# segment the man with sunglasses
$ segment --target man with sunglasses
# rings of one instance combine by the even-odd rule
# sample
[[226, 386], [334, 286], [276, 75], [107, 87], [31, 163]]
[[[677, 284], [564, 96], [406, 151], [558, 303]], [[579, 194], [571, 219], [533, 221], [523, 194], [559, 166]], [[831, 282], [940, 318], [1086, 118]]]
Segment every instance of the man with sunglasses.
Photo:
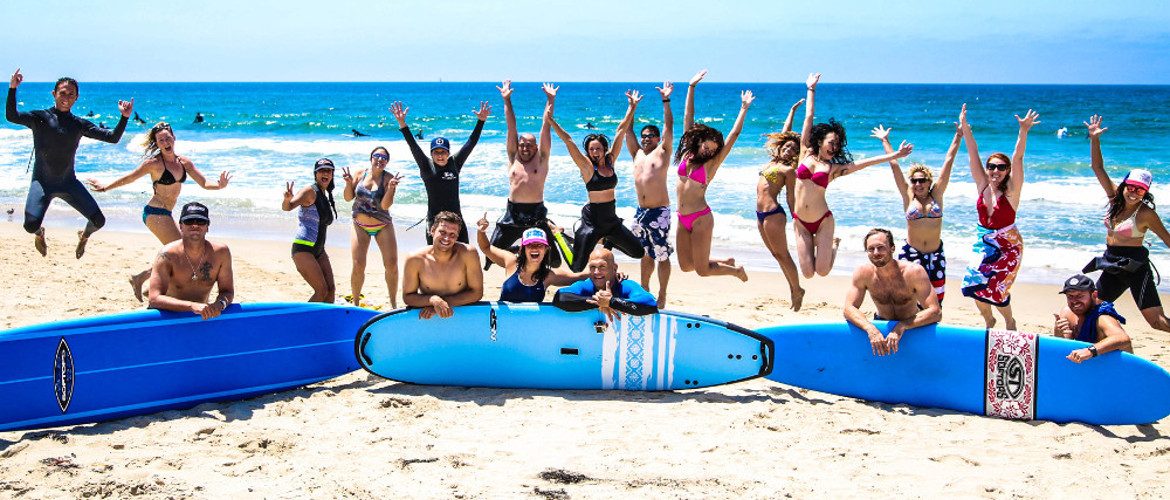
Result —
[[671, 82], [664, 82], [662, 87], [657, 88], [661, 95], [664, 108], [662, 131], [656, 125], [645, 125], [640, 132], [640, 141], [635, 137], [632, 124], [625, 130], [627, 147], [634, 162], [634, 181], [638, 204], [631, 230], [638, 239], [645, 251], [645, 255], [641, 258], [641, 286], [649, 291], [649, 281], [657, 267], [659, 287], [657, 299], [658, 308], [665, 308], [667, 286], [670, 278], [670, 256], [673, 252], [669, 236], [672, 220], [667, 182], [672, 146], [673, 117], [670, 102], [673, 87]]
[[[234, 285], [230, 249], [225, 245], [207, 241], [206, 236], [209, 226], [209, 213], [207, 207], [197, 202], [191, 202], [182, 207], [179, 223], [181, 239], [164, 246], [153, 264], [149, 284], [149, 308], [198, 314], [205, 320], [218, 316], [230, 305], [234, 296]], [[217, 287], [218, 295], [214, 301], [208, 302], [213, 285]]]
[[[480, 137], [484, 125], [491, 112], [491, 106], [484, 100], [478, 111], [474, 111], [477, 121], [470, 137], [457, 153], [451, 154], [449, 140], [443, 137], [436, 137], [431, 141], [429, 158], [421, 149], [405, 120], [409, 109], [400, 102], [393, 103], [390, 109], [393, 114], [418, 166], [427, 193], [428, 209], [426, 220], [427, 228], [432, 225], [435, 215], [443, 211], [448, 211], [462, 216], [459, 194], [459, 174]], [[469, 243], [468, 231], [464, 224], [460, 229], [458, 242]], [[433, 236], [428, 232], [426, 236], [427, 244], [433, 244]]]

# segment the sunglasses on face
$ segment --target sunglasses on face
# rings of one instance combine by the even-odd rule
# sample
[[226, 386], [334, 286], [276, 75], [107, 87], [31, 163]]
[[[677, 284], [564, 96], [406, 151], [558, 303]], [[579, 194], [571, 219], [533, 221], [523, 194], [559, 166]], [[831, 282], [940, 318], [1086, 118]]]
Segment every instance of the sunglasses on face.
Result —
[[1138, 192], [1145, 192], [1148, 190], [1140, 186], [1132, 184], [1126, 184], [1124, 185], [1127, 190]]
[[930, 180], [926, 178], [911, 178], [910, 181], [913, 184], [929, 184]]
[[1008, 171], [1010, 165], [1002, 163], [988, 163], [986, 166], [987, 170], [991, 170]]
[[193, 221], [183, 222], [183, 224], [190, 226], [199, 226], [201, 227], [209, 225], [207, 221], [200, 221], [196, 220], [198, 221]]
[[642, 134], [640, 138], [645, 139], [657, 138], [660, 136], [653, 134]]
[[372, 159], [384, 160], [384, 161], [389, 159], [389, 155], [378, 153], [376, 153], [372, 155], [371, 156]]

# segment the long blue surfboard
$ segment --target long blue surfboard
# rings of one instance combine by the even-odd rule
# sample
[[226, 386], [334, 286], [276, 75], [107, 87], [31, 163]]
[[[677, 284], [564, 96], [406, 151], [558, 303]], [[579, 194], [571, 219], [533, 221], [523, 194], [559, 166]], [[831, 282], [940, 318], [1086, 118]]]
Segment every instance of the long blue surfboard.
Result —
[[703, 317], [671, 312], [639, 316], [624, 315], [610, 324], [599, 311], [565, 312], [551, 305], [483, 302], [455, 308], [453, 318], [420, 320], [417, 309], [401, 309], [375, 317], [359, 331], [354, 343], [358, 360], [365, 369], [384, 378], [417, 384], [507, 388], [646, 391], [685, 389], [714, 386], [764, 376], [772, 369], [772, 342], [745, 328]]
[[[1078, 364], [1065, 358], [1072, 351], [1089, 344], [1045, 335], [942, 325], [933, 325], [910, 330], [903, 336], [897, 354], [881, 357], [873, 355], [865, 332], [845, 322], [781, 325], [756, 330], [776, 342], [776, 368], [767, 378], [786, 384], [866, 400], [942, 408], [1005, 418], [1098, 424], [1142, 424], [1154, 422], [1170, 414], [1170, 373], [1149, 361], [1125, 352], [1110, 352]], [[886, 334], [893, 324], [878, 320], [875, 325]]]
[[376, 313], [370, 310], [324, 304], [274, 303], [232, 305], [219, 317], [205, 321], [193, 314], [148, 310], [35, 325], [0, 332], [0, 431], [27, 429], [96, 422], [171, 409], [188, 408], [204, 402], [238, 399], [284, 390], [331, 378], [359, 369], [352, 355], [353, 334]]

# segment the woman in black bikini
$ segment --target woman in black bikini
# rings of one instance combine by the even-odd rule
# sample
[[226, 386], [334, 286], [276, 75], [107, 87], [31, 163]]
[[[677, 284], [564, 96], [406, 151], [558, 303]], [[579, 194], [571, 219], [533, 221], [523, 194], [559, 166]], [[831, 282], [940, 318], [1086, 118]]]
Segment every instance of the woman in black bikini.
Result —
[[[145, 160], [134, 170], [105, 186], [95, 179], [87, 179], [88, 184], [97, 192], [105, 192], [128, 184], [148, 174], [152, 180], [153, 196], [143, 208], [142, 221], [163, 245], [180, 239], [179, 228], [172, 214], [183, 184], [189, 175], [201, 187], [208, 190], [218, 190], [227, 186], [231, 177], [228, 171], [221, 172], [217, 183], [211, 184], [188, 158], [176, 154], [174, 150], [175, 136], [171, 126], [165, 122], [159, 122], [150, 129], [143, 144]], [[142, 302], [142, 286], [150, 276], [150, 268], [131, 276], [129, 280], [136, 298]]]

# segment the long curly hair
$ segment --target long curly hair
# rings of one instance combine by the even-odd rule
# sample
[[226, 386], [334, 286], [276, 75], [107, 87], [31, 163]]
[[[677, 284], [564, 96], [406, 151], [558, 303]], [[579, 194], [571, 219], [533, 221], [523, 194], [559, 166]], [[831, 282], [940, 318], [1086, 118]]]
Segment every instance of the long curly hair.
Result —
[[830, 163], [837, 164], [844, 164], [853, 162], [852, 155], [848, 152], [847, 147], [846, 131], [842, 123], [841, 123], [832, 118], [826, 123], [819, 123], [813, 126], [810, 133], [810, 149], [812, 154], [819, 157], [820, 149], [825, 138], [831, 133], [836, 134], [839, 141], [839, 148], [835, 155], [830, 159]]
[[791, 141], [796, 142], [798, 149], [801, 137], [799, 133], [789, 131], [787, 132], [771, 133], [766, 135], [767, 139], [765, 146], [766, 151], [768, 152], [773, 162], [781, 163], [795, 167], [799, 161], [799, 153], [787, 162], [783, 162], [781, 158], [781, 150], [785, 144]]
[[[712, 158], [722, 150], [725, 144], [723, 134], [718, 130], [700, 123], [696, 123], [691, 126], [683, 135], [680, 139], [678, 147], [675, 156], [675, 162], [679, 161], [685, 155], [690, 155], [700, 163], [704, 163]], [[718, 145], [710, 157], [703, 157], [699, 155], [702, 143], [709, 140], [714, 142]]]
[[163, 130], [170, 132], [173, 137], [175, 135], [170, 124], [166, 122], [158, 122], [150, 129], [141, 145], [144, 147], [144, 157], [148, 158], [156, 156], [161, 152], [159, 147], [157, 144], [157, 134]]

